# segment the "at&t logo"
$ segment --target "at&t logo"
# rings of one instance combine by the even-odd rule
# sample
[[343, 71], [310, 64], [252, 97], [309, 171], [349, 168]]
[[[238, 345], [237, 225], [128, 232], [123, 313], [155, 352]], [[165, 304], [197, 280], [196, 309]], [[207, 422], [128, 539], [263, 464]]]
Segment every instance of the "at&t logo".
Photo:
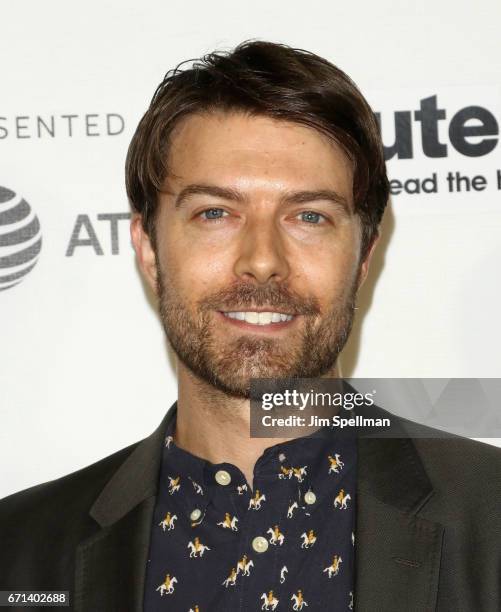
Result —
[[39, 220], [29, 205], [24, 199], [5, 187], [0, 186], [0, 291], [6, 290], [20, 283], [36, 264], [41, 249], [42, 239]]

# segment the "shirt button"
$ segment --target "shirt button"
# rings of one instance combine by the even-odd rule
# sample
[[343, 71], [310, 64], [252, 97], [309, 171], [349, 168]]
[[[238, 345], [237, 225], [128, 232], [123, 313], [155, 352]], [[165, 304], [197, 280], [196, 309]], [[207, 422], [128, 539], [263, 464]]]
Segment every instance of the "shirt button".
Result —
[[305, 493], [304, 499], [307, 504], [311, 504], [315, 503], [316, 499], [316, 494], [311, 491], [309, 491]]
[[225, 470], [218, 470], [215, 475], [215, 479], [219, 484], [224, 485], [228, 485], [231, 481], [231, 477], [229, 473]]
[[261, 553], [266, 551], [268, 547], [268, 542], [265, 537], [260, 536], [258, 536], [253, 539], [252, 544], [253, 549], [257, 552]]
[[191, 512], [190, 517], [191, 520], [195, 521], [199, 519], [202, 513], [200, 509], [196, 508], [198, 509], [195, 509]]

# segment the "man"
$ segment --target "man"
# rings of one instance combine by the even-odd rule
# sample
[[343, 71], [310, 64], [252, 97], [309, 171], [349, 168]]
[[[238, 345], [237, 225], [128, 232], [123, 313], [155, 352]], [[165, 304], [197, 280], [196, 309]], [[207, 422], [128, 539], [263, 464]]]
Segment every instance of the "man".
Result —
[[266, 42], [247, 42], [230, 53], [208, 55], [188, 69], [171, 71], [160, 85], [132, 140], [127, 160], [127, 190], [134, 212], [130, 232], [143, 277], [158, 297], [161, 321], [178, 361], [178, 398], [151, 436], [77, 472], [8, 497], [0, 503], [0, 589], [68, 590], [72, 607], [78, 611], [251, 610], [493, 611], [501, 608], [500, 544], [501, 452], [497, 448], [460, 438], [341, 438], [325, 426], [317, 434], [274, 439], [249, 437], [251, 378], [337, 378], [338, 357], [351, 331], [357, 292], [367, 276], [389, 192], [378, 127], [370, 107], [350, 79], [326, 60], [307, 52]]

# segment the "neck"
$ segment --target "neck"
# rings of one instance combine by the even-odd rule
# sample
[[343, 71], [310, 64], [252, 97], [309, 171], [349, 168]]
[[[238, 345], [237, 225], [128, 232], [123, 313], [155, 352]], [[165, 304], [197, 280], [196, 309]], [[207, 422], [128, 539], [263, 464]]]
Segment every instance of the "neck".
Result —
[[[213, 463], [229, 462], [237, 466], [244, 474], [250, 487], [253, 487], [253, 472], [256, 461], [268, 447], [294, 438], [250, 438], [250, 400], [237, 398], [227, 395], [206, 382], [198, 378], [179, 361], [178, 366], [178, 394], [176, 427], [173, 440], [179, 447]], [[324, 377], [336, 378], [341, 376], [339, 366], [335, 365]]]

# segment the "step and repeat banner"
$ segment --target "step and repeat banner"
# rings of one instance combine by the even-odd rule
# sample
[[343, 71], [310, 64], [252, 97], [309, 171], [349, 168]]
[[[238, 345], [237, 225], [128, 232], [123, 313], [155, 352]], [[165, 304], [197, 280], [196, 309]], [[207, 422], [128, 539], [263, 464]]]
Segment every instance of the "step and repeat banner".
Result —
[[[475, 6], [454, 2], [413, 4], [383, 0], [375, 6], [351, 8], [336, 2], [270, 3], [259, 0], [246, 6], [232, 3], [98, 2], [93, 0], [78, 8], [59, 1], [43, 5], [34, 1], [3, 8], [0, 62], [0, 449], [3, 474], [0, 496], [72, 472], [150, 434], [177, 396], [175, 361], [167, 346], [153, 303], [141, 280], [128, 234], [130, 214], [124, 187], [124, 160], [131, 136], [163, 74], [180, 62], [217, 49], [228, 49], [249, 38], [267, 39], [314, 51], [336, 63], [356, 81], [375, 110], [382, 131], [392, 194], [382, 227], [383, 235], [361, 295], [354, 329], [341, 358], [342, 376], [374, 378], [501, 378], [499, 310], [501, 297], [498, 267], [501, 231], [501, 42], [497, 30], [501, 17], [501, 4], [481, 1]], [[485, 440], [501, 446], [499, 437]]]

